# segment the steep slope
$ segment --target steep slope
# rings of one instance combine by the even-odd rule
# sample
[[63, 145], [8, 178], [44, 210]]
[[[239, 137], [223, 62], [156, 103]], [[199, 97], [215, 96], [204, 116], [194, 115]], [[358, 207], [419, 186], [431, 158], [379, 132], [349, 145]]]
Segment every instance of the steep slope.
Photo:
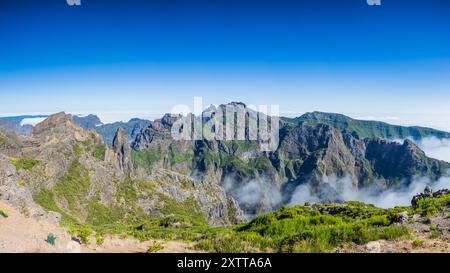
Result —
[[[312, 188], [313, 194], [325, 201], [341, 201], [338, 188], [344, 185], [332, 185], [329, 179], [342, 184], [341, 178], [351, 181], [353, 190], [376, 185], [380, 191], [411, 183], [415, 177], [425, 177], [434, 180], [446, 175], [450, 164], [445, 162], [428, 158], [411, 140], [401, 144], [374, 137], [361, 138], [353, 133], [342, 130], [342, 126], [335, 127], [321, 123], [297, 122], [287, 119], [280, 119], [279, 145], [276, 151], [270, 152], [261, 151], [259, 140], [248, 140], [248, 134], [244, 135], [247, 140], [211, 140], [201, 139], [193, 141], [174, 141], [171, 136], [171, 128], [175, 121], [183, 117], [166, 114], [162, 119], [153, 122], [137, 136], [133, 144], [132, 158], [136, 166], [140, 166], [148, 170], [164, 168], [187, 174], [201, 181], [214, 181], [221, 184], [239, 203], [242, 209], [250, 215], [269, 211], [289, 202], [296, 188], [300, 185], [307, 184]], [[209, 117], [214, 116], [213, 112], [222, 111], [226, 108], [243, 108], [247, 111], [245, 124], [249, 124], [250, 111], [244, 104], [233, 103], [206, 110], [202, 118], [208, 121]], [[423, 136], [427, 133], [439, 135], [437, 131], [426, 129], [419, 134]], [[378, 135], [382, 131], [374, 131], [365, 135]]]
[[[166, 170], [162, 170], [149, 174], [138, 168], [134, 171], [129, 163], [130, 154], [129, 141], [122, 130], [118, 130], [114, 147], [111, 149], [104, 144], [102, 137], [92, 130], [86, 131], [73, 123], [71, 115], [60, 113], [51, 116], [33, 129], [33, 138], [17, 142], [10, 138], [6, 140], [18, 145], [17, 153], [12, 152], [7, 155], [1, 155], [0, 182], [1, 193], [0, 198], [25, 211], [35, 207], [61, 214], [62, 224], [78, 232], [87, 228], [114, 231], [122, 226], [137, 225], [147, 222], [167, 221], [167, 216], [180, 225], [225, 225], [241, 221], [242, 217], [235, 201], [225, 195], [219, 185], [208, 183], [198, 183], [188, 177]], [[32, 214], [42, 214], [42, 210]]]
[[127, 122], [117, 122], [109, 124], [105, 124], [97, 127], [96, 130], [100, 135], [102, 135], [105, 141], [108, 145], [112, 145], [113, 139], [118, 129], [121, 128], [127, 133], [129, 139], [134, 140], [141, 130], [147, 128], [151, 122], [147, 120], [134, 118]]
[[387, 123], [376, 121], [357, 120], [340, 114], [317, 112], [310, 113], [307, 113], [295, 119], [298, 122], [312, 125], [321, 124], [326, 124], [359, 138], [374, 137], [389, 139], [401, 139], [412, 138], [416, 140], [419, 140], [425, 137], [432, 136], [439, 138], [450, 138], [450, 133], [428, 128], [413, 126], [415, 127], [408, 127], [392, 125]]
[[32, 125], [26, 125], [28, 124], [23, 125], [22, 122], [25, 119], [29, 119], [44, 118], [48, 117], [45, 115], [23, 115], [23, 116], [1, 117], [0, 118], [0, 128], [6, 129], [14, 132], [20, 135], [26, 136], [30, 136], [32, 131]]
[[88, 130], [90, 129], [94, 129], [99, 126], [103, 125], [103, 124], [98, 116], [90, 114], [86, 116], [80, 116], [74, 115], [73, 118], [73, 122], [83, 128]]

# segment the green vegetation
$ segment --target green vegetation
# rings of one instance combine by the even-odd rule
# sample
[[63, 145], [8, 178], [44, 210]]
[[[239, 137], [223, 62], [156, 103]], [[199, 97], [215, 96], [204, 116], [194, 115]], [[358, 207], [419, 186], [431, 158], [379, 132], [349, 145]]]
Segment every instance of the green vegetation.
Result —
[[242, 140], [235, 140], [231, 141], [227, 141], [226, 144], [229, 147], [234, 151], [239, 151], [243, 152], [256, 149], [258, 146], [259, 145], [255, 142]]
[[63, 198], [67, 201], [69, 210], [72, 212], [76, 212], [78, 210], [78, 206], [83, 203], [83, 200], [86, 195], [90, 185], [89, 174], [82, 164], [76, 159], [72, 164], [70, 168], [66, 174], [60, 178], [58, 182], [53, 189], [53, 191], [58, 197]]
[[0, 216], [5, 217], [3, 218], [8, 218], [9, 216], [7, 212], [1, 209], [0, 210]]
[[98, 234], [97, 232], [95, 236], [96, 240], [96, 244], [99, 246], [102, 246], [104, 243], [104, 236], [100, 231]]
[[199, 226], [203, 226], [207, 225], [207, 222], [197, 203], [194, 199], [187, 199], [181, 202], [175, 200], [163, 194], [158, 194], [158, 199], [163, 201], [159, 209], [165, 215], [172, 215], [176, 216], [178, 221], [184, 225]]
[[412, 244], [413, 248], [422, 247], [424, 245], [424, 241], [422, 240], [417, 239], [413, 241]]
[[[88, 192], [90, 185], [88, 169], [87, 171], [76, 158], [65, 175], [61, 177], [56, 185], [50, 189], [43, 189], [33, 196], [34, 200], [46, 210], [58, 212], [62, 215], [62, 225], [67, 228], [70, 233], [78, 237], [82, 243], [88, 244], [90, 239], [93, 235], [98, 245], [102, 243], [104, 234], [134, 235], [136, 226], [142, 226], [143, 230], [152, 229], [152, 231], [141, 236], [150, 238], [154, 228], [162, 230], [168, 228], [179, 230], [193, 227], [206, 226], [207, 222], [195, 199], [187, 199], [183, 201], [177, 201], [162, 193], [156, 192], [154, 183], [145, 181], [127, 179], [116, 182], [117, 188], [116, 200], [110, 205], [103, 204], [97, 194], [88, 199]], [[157, 209], [165, 217], [153, 217], [148, 215], [137, 204], [140, 195], [144, 193], [158, 202]]]
[[11, 144], [7, 138], [1, 134], [0, 135], [0, 148], [8, 148], [12, 145]]
[[149, 170], [153, 167], [154, 164], [162, 159], [161, 152], [155, 149], [147, 149], [142, 151], [138, 151], [132, 150], [131, 154], [133, 163], [137, 166], [141, 166]]
[[72, 234], [78, 238], [79, 238], [81, 243], [84, 244], [89, 244], [89, 238], [92, 234], [92, 229], [86, 226], [82, 225], [74, 225], [76, 226], [69, 227], [69, 233]]
[[44, 210], [48, 211], [52, 211], [60, 213], [62, 218], [61, 224], [67, 227], [71, 227], [79, 225], [78, 221], [74, 218], [68, 214], [66, 213], [58, 207], [54, 199], [54, 193], [50, 190], [46, 189], [42, 189], [41, 191], [34, 195], [33, 196], [34, 201], [41, 206]]
[[349, 133], [360, 138], [373, 137], [377, 137], [389, 139], [404, 139], [411, 137], [418, 140], [428, 136], [434, 136], [438, 138], [450, 138], [450, 133], [422, 127], [407, 127], [392, 125], [382, 122], [375, 121], [357, 120], [348, 117], [340, 114], [315, 112], [311, 113], [308, 113], [298, 118], [297, 121], [312, 125], [321, 124], [325, 124], [336, 128], [341, 131]]
[[436, 225], [434, 224], [432, 224], [429, 226], [430, 230], [430, 238], [432, 239], [436, 239], [440, 237], [441, 236], [441, 232], [438, 230]]
[[15, 166], [17, 170], [22, 170], [20, 169], [26, 170], [30, 170], [36, 165], [40, 162], [40, 161], [36, 159], [20, 158], [19, 159], [11, 160], [11, 164]]
[[195, 156], [191, 153], [179, 154], [172, 154], [171, 152], [171, 155], [169, 159], [171, 165], [173, 165], [185, 162], [191, 161], [194, 157]]
[[53, 234], [49, 234], [47, 237], [46, 242], [49, 244], [54, 246], [56, 242], [56, 238], [57, 239], [55, 235]]
[[433, 216], [435, 214], [442, 211], [444, 207], [449, 207], [450, 205], [450, 194], [445, 194], [438, 197], [432, 198], [422, 198], [418, 200], [416, 205], [414, 207], [414, 211], [417, 213], [427, 217]]
[[342, 205], [336, 204], [305, 206], [285, 207], [277, 212], [259, 216], [249, 223], [236, 227], [231, 233], [201, 240], [197, 246], [207, 251], [220, 252], [242, 252], [258, 250], [265, 251], [288, 252], [325, 252], [346, 243], [364, 244], [370, 241], [382, 239], [391, 240], [409, 235], [409, 229], [394, 224], [397, 218], [400, 208], [387, 210], [357, 202], [349, 202]]
[[105, 160], [106, 146], [105, 144], [102, 144], [95, 146], [93, 152], [93, 156], [98, 159], [102, 161], [104, 161]]
[[25, 186], [25, 181], [21, 178], [19, 178], [18, 181], [18, 185], [21, 187]]
[[157, 252], [163, 249], [164, 247], [161, 243], [154, 241], [148, 248], [147, 253], [152, 253]]
[[[418, 201], [416, 207], [399, 207], [391, 209], [384, 209], [358, 202], [347, 202], [343, 204], [317, 204], [282, 208], [276, 212], [260, 215], [250, 222], [232, 227], [210, 227], [196, 200], [192, 198], [176, 200], [161, 192], [159, 186], [165, 185], [165, 181], [147, 181], [128, 179], [114, 182], [116, 194], [110, 202], [102, 202], [100, 189], [92, 192], [88, 170], [80, 163], [79, 158], [83, 153], [92, 151], [83, 146], [76, 145], [73, 150], [76, 156], [68, 170], [51, 189], [44, 189], [34, 195], [34, 200], [46, 210], [58, 212], [62, 215], [62, 225], [86, 244], [93, 238], [99, 246], [103, 243], [105, 234], [117, 234], [123, 236], [132, 236], [141, 240], [167, 239], [195, 242], [197, 248], [212, 252], [255, 252], [259, 251], [278, 252], [327, 252], [346, 244], [361, 244], [380, 239], [393, 240], [411, 235], [408, 228], [395, 224], [401, 220], [401, 212], [406, 211], [410, 214], [419, 213], [425, 216], [431, 216], [450, 204], [450, 195], [444, 195], [437, 198], [425, 198]], [[259, 170], [266, 170], [272, 165], [267, 157], [252, 158], [243, 163], [236, 155], [221, 153], [208, 153], [207, 149], [201, 156], [205, 159], [215, 163], [231, 172], [250, 174]], [[148, 149], [142, 152], [132, 151], [132, 159], [138, 165], [150, 167], [163, 158], [159, 149]], [[194, 156], [190, 154], [169, 154], [170, 162], [174, 164], [191, 160]], [[138, 199], [151, 198], [152, 206], [150, 211], [144, 211], [138, 204]], [[149, 247], [149, 252], [156, 252], [162, 246], [155, 243]], [[439, 231], [430, 226], [431, 236], [440, 236]], [[188, 190], [193, 186], [180, 180], [180, 185]]]

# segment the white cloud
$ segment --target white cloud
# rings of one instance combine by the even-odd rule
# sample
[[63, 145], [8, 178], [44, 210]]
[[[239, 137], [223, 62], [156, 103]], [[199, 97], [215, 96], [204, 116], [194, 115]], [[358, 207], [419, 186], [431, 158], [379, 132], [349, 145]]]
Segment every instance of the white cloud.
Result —
[[[269, 178], [263, 177], [256, 179], [241, 181], [237, 181], [234, 176], [227, 176], [222, 183], [225, 191], [236, 199], [242, 208], [256, 208], [258, 207], [264, 211], [269, 210], [277, 206], [281, 203], [282, 197], [280, 192], [270, 180]], [[253, 216], [253, 211], [244, 211], [247, 213], [247, 217], [252, 218]]]
[[426, 154], [429, 157], [450, 162], [450, 139], [439, 139], [435, 137], [427, 137], [417, 142], [417, 144]]
[[[409, 206], [414, 195], [422, 192], [428, 184], [433, 190], [437, 190], [445, 188], [450, 189], [450, 177], [443, 177], [437, 181], [432, 181], [427, 178], [415, 178], [408, 186], [381, 191], [378, 183], [375, 186], [358, 190], [353, 185], [351, 178], [347, 176], [342, 178], [328, 177], [324, 177], [324, 183], [328, 183], [332, 188], [336, 190], [337, 196], [335, 198], [345, 201], [359, 201], [375, 205], [375, 206], [383, 208], [389, 208], [397, 206]], [[304, 184], [296, 188], [289, 204], [290, 205], [304, 204], [306, 202], [319, 202], [323, 200], [321, 198], [313, 194], [310, 185]]]
[[34, 126], [41, 122], [45, 120], [47, 118], [26, 118], [22, 120], [20, 124], [22, 126], [26, 125], [30, 125]]

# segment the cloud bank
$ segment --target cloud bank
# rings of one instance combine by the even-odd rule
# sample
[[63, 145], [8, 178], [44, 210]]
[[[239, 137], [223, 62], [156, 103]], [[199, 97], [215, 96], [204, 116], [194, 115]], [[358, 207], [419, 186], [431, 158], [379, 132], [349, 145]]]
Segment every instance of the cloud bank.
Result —
[[[389, 208], [397, 206], [407, 206], [411, 205], [411, 201], [413, 196], [423, 191], [428, 184], [433, 190], [437, 190], [445, 188], [450, 189], [450, 177], [444, 177], [435, 182], [427, 178], [419, 178], [415, 179], [407, 186], [394, 189], [390, 189], [385, 191], [380, 191], [380, 185], [376, 183], [374, 186], [358, 190], [353, 185], [352, 180], [349, 176], [341, 178], [331, 177], [324, 177], [324, 183], [326, 183], [335, 190], [338, 195], [337, 197], [344, 201], [359, 201], [375, 205], [375, 206], [383, 208]], [[306, 202], [321, 202], [326, 200], [313, 194], [313, 190], [308, 184], [297, 186], [288, 205], [302, 205]]]
[[270, 211], [281, 203], [282, 197], [280, 191], [268, 178], [262, 177], [258, 179], [239, 181], [232, 176], [228, 176], [223, 180], [222, 185], [227, 193], [231, 195], [239, 204], [248, 218], [252, 218], [256, 214]]
[[47, 118], [26, 118], [22, 120], [20, 124], [21, 126], [28, 125], [35, 126], [39, 123], [45, 120]]
[[435, 137], [427, 137], [415, 143], [425, 152], [426, 156], [433, 158], [446, 161], [446, 162], [450, 162], [450, 139], [439, 139]]

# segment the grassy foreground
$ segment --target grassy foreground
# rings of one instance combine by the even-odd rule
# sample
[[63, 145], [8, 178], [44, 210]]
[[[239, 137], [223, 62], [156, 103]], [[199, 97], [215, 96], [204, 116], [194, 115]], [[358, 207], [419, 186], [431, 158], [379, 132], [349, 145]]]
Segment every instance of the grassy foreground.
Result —
[[237, 252], [328, 252], [347, 243], [362, 244], [380, 239], [393, 240], [410, 237], [411, 231], [400, 223], [405, 211], [408, 215], [419, 214], [425, 217], [430, 217], [444, 208], [450, 206], [450, 193], [436, 198], [425, 198], [419, 201], [416, 207], [399, 207], [388, 209], [383, 209], [360, 202], [347, 202], [340, 204], [308, 204], [304, 206], [284, 207], [278, 211], [261, 215], [249, 222], [240, 225], [229, 227], [209, 227], [205, 222], [194, 221], [181, 213], [174, 213], [167, 216], [140, 219], [127, 224], [122, 221], [117, 223], [110, 222], [96, 225], [88, 224], [76, 224], [66, 225], [70, 232], [80, 237], [83, 243], [89, 243], [90, 238], [95, 238], [97, 244], [101, 245], [104, 234], [113, 234], [125, 237], [130, 236], [142, 240], [158, 239], [194, 242], [197, 249], [212, 252], [230, 253]]
[[261, 215], [249, 222], [235, 227], [221, 228], [196, 227], [179, 229], [168, 226], [164, 227], [151, 225], [133, 230], [131, 234], [141, 239], [159, 238], [192, 241], [198, 242], [195, 246], [199, 249], [212, 252], [327, 252], [347, 243], [362, 244], [380, 239], [393, 240], [410, 237], [410, 229], [400, 224], [405, 213], [411, 214], [420, 214], [425, 217], [429, 217], [441, 211], [446, 207], [450, 206], [450, 193], [436, 198], [422, 198], [415, 207], [399, 207], [388, 209], [383, 209], [359, 202], [348, 202], [341, 204], [306, 204], [305, 206], [285, 207], [276, 212]]

